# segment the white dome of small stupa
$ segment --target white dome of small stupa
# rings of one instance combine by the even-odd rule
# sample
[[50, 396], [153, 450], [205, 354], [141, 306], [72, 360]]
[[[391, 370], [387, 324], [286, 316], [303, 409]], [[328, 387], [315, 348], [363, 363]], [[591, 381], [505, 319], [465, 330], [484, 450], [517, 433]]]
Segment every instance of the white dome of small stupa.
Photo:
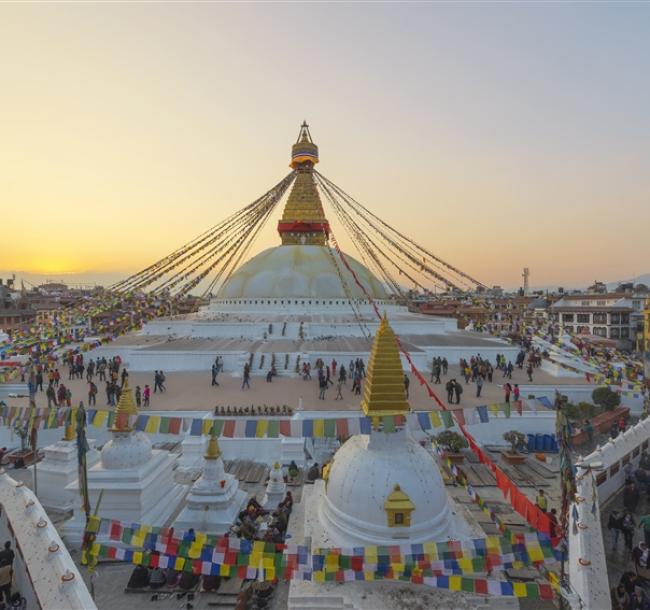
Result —
[[[330, 526], [342, 536], [380, 544], [388, 544], [392, 541], [405, 539], [411, 542], [418, 542], [435, 539], [442, 540], [450, 534], [451, 524], [451, 514], [443, 481], [433, 457], [404, 431], [387, 434], [375, 431], [370, 435], [357, 435], [349, 439], [336, 454], [329, 472], [325, 502], [322, 508], [322, 514]], [[397, 527], [389, 524], [390, 516], [387, 504], [392, 500], [412, 505], [409, 526]]]
[[101, 452], [101, 463], [104, 469], [112, 470], [136, 468], [152, 458], [152, 443], [148, 435], [142, 432], [135, 432], [129, 425], [129, 416], [138, 414], [127, 377], [124, 384], [115, 412], [114, 425], [110, 428], [113, 438], [104, 445]]
[[134, 468], [148, 461], [152, 455], [152, 443], [148, 436], [142, 432], [113, 432], [113, 439], [107, 442], [102, 449], [101, 454], [101, 464], [106, 469], [125, 469]]

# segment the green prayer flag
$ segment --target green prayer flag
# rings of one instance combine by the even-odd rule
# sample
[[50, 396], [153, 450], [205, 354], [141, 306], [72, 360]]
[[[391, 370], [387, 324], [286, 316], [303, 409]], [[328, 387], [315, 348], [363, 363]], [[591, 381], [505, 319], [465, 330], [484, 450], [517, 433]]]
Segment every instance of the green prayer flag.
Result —
[[467, 592], [474, 592], [475, 588], [474, 581], [474, 579], [462, 577], [461, 580], [461, 590]]
[[268, 422], [267, 435], [268, 438], [277, 438], [279, 434], [279, 420], [271, 420]]
[[440, 415], [446, 428], [452, 427], [454, 424], [453, 418], [451, 413], [452, 412], [444, 410], [440, 412]]
[[526, 585], [526, 589], [527, 597], [530, 598], [535, 599], [539, 599], [540, 597], [539, 587], [537, 583], [525, 583]]
[[170, 418], [165, 416], [163, 416], [160, 421], [159, 432], [162, 433], [169, 433]]
[[334, 438], [336, 435], [336, 419], [325, 419], [324, 428], [324, 436], [328, 438]]

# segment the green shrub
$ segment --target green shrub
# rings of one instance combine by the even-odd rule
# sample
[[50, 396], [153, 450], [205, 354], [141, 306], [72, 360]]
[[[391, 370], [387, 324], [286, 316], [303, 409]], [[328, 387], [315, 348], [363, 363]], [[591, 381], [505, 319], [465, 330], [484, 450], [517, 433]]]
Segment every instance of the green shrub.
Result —
[[512, 430], [503, 434], [503, 439], [510, 443], [511, 449], [511, 453], [516, 453], [521, 450], [525, 448], [526, 444], [526, 436], [522, 433], [518, 431]]
[[459, 453], [461, 449], [468, 446], [467, 440], [459, 434], [451, 430], [446, 430], [435, 437], [436, 439], [436, 443], [451, 453]]
[[592, 393], [592, 398], [594, 403], [605, 410], [609, 411], [613, 410], [620, 405], [621, 400], [620, 395], [613, 391], [608, 387], [598, 387]]

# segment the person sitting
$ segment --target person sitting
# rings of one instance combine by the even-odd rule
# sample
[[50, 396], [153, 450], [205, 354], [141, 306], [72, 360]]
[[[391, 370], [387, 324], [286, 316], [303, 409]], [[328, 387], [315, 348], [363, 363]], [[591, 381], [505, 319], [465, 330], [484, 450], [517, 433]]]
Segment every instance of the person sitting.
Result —
[[178, 584], [179, 576], [180, 576], [179, 572], [172, 568], [166, 568], [164, 571], [165, 582], [167, 587], [172, 588], [176, 588]]
[[298, 477], [299, 473], [299, 469], [297, 465], [294, 460], [292, 460], [288, 468], [288, 474], [291, 481], [295, 480]]
[[179, 588], [185, 591], [193, 590], [197, 585], [199, 581], [199, 575], [189, 572], [184, 571], [181, 575], [178, 585]]
[[129, 579], [127, 586], [128, 589], [141, 589], [147, 587], [149, 584], [149, 571], [146, 567], [141, 565], [137, 565], [134, 569]]
[[219, 589], [221, 582], [221, 577], [218, 575], [204, 575], [202, 581], [202, 588], [204, 592], [212, 591], [216, 591]]
[[149, 579], [149, 586], [153, 589], [160, 589], [165, 585], [166, 581], [164, 571], [160, 568], [154, 568], [151, 572]]
[[309, 469], [307, 475], [307, 480], [311, 482], [312, 482], [318, 479], [320, 475], [320, 471], [318, 463], [314, 463]]
[[630, 599], [630, 603], [629, 610], [650, 610], [650, 600], [644, 590], [640, 587], [635, 587], [634, 592]]

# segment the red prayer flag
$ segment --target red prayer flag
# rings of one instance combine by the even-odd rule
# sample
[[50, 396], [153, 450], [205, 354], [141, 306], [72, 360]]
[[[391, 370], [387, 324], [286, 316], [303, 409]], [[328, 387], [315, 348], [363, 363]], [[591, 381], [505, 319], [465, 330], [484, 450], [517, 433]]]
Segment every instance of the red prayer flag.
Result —
[[235, 423], [233, 419], [229, 419], [224, 421], [224, 425], [222, 433], [224, 437], [231, 438], [234, 436], [235, 427]]

